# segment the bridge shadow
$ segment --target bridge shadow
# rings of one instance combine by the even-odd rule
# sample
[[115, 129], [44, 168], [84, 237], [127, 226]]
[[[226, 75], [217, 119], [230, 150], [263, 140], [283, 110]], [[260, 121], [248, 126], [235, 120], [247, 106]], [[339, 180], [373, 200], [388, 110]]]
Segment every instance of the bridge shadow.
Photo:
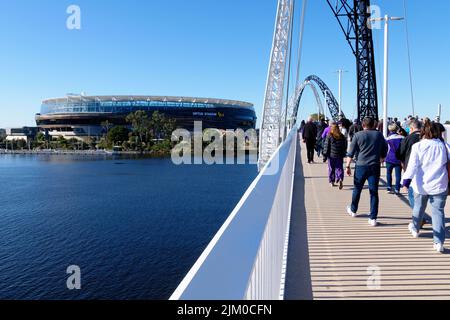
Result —
[[301, 147], [299, 141], [297, 141], [297, 154], [295, 168], [294, 186], [293, 193], [289, 245], [287, 263], [285, 295], [285, 300], [313, 300], [313, 295], [310, 268], [307, 228], [307, 223], [305, 201], [305, 187], [301, 154]]

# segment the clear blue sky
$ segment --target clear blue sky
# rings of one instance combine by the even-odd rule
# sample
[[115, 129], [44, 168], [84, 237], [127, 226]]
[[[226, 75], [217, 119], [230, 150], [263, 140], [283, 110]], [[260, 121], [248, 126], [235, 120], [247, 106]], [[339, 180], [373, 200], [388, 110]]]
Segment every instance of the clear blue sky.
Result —
[[[177, 0], [167, 1], [145, 0], [39, 0], [0, 0], [1, 7], [0, 14], [0, 127], [34, 125], [34, 114], [39, 112], [42, 99], [83, 91], [92, 95], [115, 94], [177, 95], [211, 97], [243, 100], [254, 103], [260, 119], [276, 10], [276, 0]], [[408, 0], [410, 30], [417, 114], [435, 117], [438, 102], [444, 105], [444, 120], [450, 119], [450, 87], [448, 78], [450, 71], [448, 60], [450, 56], [449, 28], [446, 23], [450, 12], [450, 1], [440, 0], [426, 3], [418, 0]], [[325, 0], [310, 0], [307, 13], [301, 78], [313, 73], [320, 76], [337, 96], [337, 75], [332, 73], [341, 66], [350, 72], [345, 74], [343, 102], [344, 112], [351, 117], [355, 108], [355, 60]], [[391, 29], [391, 54], [390, 103], [393, 116], [405, 116], [411, 112], [404, 22], [396, 22]], [[75, 3], [81, 7], [82, 29], [77, 32], [66, 29], [66, 8]], [[383, 14], [403, 16], [403, 0], [380, 0], [373, 3], [380, 6]], [[382, 29], [375, 32], [377, 71], [382, 72]], [[302, 116], [314, 112], [316, 106], [309, 91], [302, 103]], [[381, 74], [378, 75], [381, 95]]]

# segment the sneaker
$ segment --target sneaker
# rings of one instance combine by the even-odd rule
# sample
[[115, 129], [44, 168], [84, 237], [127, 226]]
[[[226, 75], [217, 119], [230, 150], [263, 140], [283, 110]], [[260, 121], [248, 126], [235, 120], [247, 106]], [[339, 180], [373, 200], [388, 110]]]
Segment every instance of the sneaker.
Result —
[[343, 181], [340, 181], [339, 184], [339, 190], [342, 190], [343, 188]]
[[377, 220], [375, 219], [369, 219], [368, 223], [373, 227], [376, 227], [378, 224]]
[[416, 231], [414, 227], [414, 224], [412, 223], [411, 222], [408, 226], [409, 231], [415, 239], [416, 238], [417, 238], [419, 234], [420, 233]]
[[332, 187], [335, 187], [335, 184], [334, 183], [330, 183], [331, 188]]
[[355, 217], [358, 215], [352, 211], [351, 206], [348, 206], [347, 208], [347, 212], [351, 217]]
[[444, 246], [442, 245], [444, 244], [438, 243], [437, 245], [435, 242], [433, 247], [434, 249], [435, 250], [440, 253], [443, 253], [445, 250]]
[[391, 189], [387, 189], [387, 193], [390, 194], [394, 194], [394, 193]]

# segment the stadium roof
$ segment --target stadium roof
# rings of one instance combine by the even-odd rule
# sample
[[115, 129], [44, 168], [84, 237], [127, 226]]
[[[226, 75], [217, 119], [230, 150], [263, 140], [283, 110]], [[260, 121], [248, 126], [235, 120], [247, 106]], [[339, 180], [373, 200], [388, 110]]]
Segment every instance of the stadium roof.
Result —
[[93, 101], [115, 101], [119, 102], [128, 101], [149, 101], [172, 102], [176, 102], [180, 103], [184, 102], [191, 103], [205, 103], [229, 105], [235, 106], [246, 107], [250, 108], [254, 106], [253, 104], [246, 102], [233, 100], [206, 98], [183, 97], [163, 96], [149, 96], [129, 95], [99, 96], [93, 96], [75, 95], [69, 94], [65, 97], [61, 98], [57, 98], [47, 99], [43, 101], [43, 104], [63, 102], [67, 102], [67, 100]]

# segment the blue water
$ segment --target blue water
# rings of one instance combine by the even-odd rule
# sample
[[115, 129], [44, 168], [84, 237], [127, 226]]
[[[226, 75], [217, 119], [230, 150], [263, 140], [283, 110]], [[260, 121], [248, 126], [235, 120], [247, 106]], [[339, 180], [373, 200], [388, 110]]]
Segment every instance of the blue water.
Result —
[[[180, 282], [235, 206], [244, 192], [256, 175], [256, 167], [252, 165], [176, 166], [168, 159], [123, 160], [113, 159], [82, 160], [67, 156], [10, 156], [0, 156], [0, 299], [167, 299]], [[78, 265], [81, 269], [81, 290], [68, 290], [66, 286], [67, 275], [66, 270], [69, 265]]]

